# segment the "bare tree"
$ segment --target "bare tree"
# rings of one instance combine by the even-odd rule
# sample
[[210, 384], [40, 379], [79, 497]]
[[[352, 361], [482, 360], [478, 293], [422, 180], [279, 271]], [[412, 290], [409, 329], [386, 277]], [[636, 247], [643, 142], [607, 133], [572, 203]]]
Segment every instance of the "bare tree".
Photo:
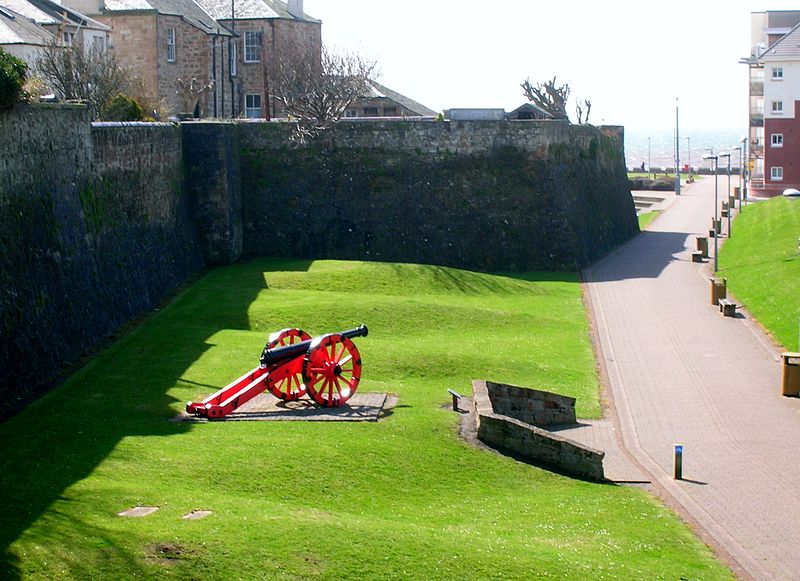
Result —
[[298, 42], [287, 42], [273, 55], [268, 68], [270, 92], [287, 114], [298, 119], [313, 128], [320, 129], [341, 118], [352, 103], [368, 95], [370, 90], [369, 80], [376, 68], [376, 63], [355, 54], [334, 52], [327, 47]]
[[591, 110], [591, 101], [587, 100], [583, 100], [583, 103], [579, 102], [576, 103], [576, 113], [578, 124], [588, 124], [590, 114]]
[[570, 86], [566, 84], [560, 86], [556, 86], [556, 76], [553, 79], [544, 83], [531, 84], [528, 78], [521, 86], [527, 99], [542, 109], [551, 114], [554, 119], [563, 119], [568, 120], [568, 116], [566, 110], [566, 105], [570, 92]]
[[87, 50], [78, 42], [71, 46], [64, 46], [54, 41], [41, 52], [36, 64], [36, 70], [43, 78], [59, 98], [70, 100], [85, 100], [92, 111], [93, 118], [98, 118], [102, 108], [113, 96], [125, 92], [130, 76], [109, 51], [95, 49]]

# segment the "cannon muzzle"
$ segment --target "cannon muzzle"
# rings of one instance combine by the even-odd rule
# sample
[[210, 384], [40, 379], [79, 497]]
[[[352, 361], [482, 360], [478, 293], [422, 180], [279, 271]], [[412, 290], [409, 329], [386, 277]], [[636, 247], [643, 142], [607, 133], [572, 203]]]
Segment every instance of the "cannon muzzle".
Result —
[[[315, 339], [311, 339], [286, 346], [269, 349], [265, 348], [261, 355], [260, 362], [262, 366], [272, 366], [289, 360], [299, 356], [304, 353]], [[351, 338], [367, 336], [368, 332], [367, 326], [363, 324], [355, 328], [337, 333], [344, 337]]]

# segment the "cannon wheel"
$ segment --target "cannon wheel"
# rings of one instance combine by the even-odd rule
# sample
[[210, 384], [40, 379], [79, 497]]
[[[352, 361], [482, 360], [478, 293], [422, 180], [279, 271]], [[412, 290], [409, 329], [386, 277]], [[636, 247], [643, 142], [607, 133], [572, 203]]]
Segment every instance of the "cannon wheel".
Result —
[[[286, 401], [293, 401], [302, 397], [306, 392], [302, 377], [302, 371], [300, 365], [293, 365], [288, 374], [284, 377], [280, 379], [275, 379], [272, 375], [268, 375], [267, 380], [267, 386], [269, 390], [274, 396]], [[288, 328], [272, 333], [269, 337], [266, 345], [266, 349], [288, 346], [303, 341], [311, 339], [311, 336], [303, 330], [296, 328]]]
[[360, 380], [362, 363], [359, 352], [352, 340], [339, 334], [329, 334], [315, 339], [311, 344], [303, 362], [302, 370], [303, 380], [309, 396], [319, 405], [323, 407], [338, 407], [348, 400], [355, 392]]

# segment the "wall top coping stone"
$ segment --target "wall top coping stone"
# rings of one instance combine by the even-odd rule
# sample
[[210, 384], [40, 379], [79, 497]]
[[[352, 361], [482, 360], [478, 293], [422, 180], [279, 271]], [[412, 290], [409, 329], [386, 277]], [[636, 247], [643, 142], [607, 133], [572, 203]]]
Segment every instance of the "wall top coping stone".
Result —
[[93, 128], [130, 127], [177, 127], [176, 124], [168, 122], [149, 122], [139, 121], [119, 122], [97, 121], [91, 123]]

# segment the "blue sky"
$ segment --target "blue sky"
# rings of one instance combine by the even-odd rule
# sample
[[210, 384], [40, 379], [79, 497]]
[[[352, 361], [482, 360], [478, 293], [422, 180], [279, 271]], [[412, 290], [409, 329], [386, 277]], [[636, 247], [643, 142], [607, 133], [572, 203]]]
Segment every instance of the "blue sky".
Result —
[[400, 2], [357, 0], [305, 0], [305, 12], [323, 21], [323, 41], [338, 49], [358, 52], [378, 61], [382, 83], [436, 110], [454, 107], [499, 107], [511, 110], [525, 101], [518, 85], [528, 77], [535, 82], [555, 77], [571, 84], [573, 97], [592, 100], [592, 123], [620, 124], [640, 130], [673, 128], [678, 97], [682, 128], [741, 128], [744, 135], [747, 111], [747, 69], [737, 61], [749, 53], [750, 11], [800, 8], [787, 2], [764, 3], [735, 0], [674, 0], [670, 2], [624, 1], [591, 2], [568, 0], [547, 3], [530, 0], [404, 0]]

